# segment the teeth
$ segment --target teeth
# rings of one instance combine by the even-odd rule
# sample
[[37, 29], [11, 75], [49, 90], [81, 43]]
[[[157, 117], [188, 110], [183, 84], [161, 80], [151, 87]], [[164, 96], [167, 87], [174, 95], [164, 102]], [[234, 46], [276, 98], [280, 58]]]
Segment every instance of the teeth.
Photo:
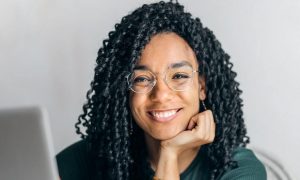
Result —
[[166, 118], [171, 116], [175, 114], [176, 112], [176, 110], [171, 110], [171, 111], [157, 112], [153, 112], [155, 111], [151, 112], [152, 115], [158, 118]]

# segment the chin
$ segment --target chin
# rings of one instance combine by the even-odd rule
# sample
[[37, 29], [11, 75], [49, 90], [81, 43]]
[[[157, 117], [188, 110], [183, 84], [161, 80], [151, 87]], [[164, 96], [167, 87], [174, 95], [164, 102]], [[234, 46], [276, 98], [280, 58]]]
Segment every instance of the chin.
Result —
[[165, 132], [158, 133], [150, 134], [152, 138], [153, 138], [160, 141], [168, 140], [173, 138], [178, 134], [180, 133], [178, 132], [171, 132], [163, 131]]

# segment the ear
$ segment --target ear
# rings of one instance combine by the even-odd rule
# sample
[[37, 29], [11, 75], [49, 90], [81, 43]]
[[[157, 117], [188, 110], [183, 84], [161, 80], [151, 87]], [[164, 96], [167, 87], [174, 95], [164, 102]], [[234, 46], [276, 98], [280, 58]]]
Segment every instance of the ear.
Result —
[[199, 79], [199, 84], [198, 82], [199, 86], [199, 97], [201, 101], [202, 99], [202, 101], [206, 99], [206, 86], [205, 79], [204, 78], [200, 76]]

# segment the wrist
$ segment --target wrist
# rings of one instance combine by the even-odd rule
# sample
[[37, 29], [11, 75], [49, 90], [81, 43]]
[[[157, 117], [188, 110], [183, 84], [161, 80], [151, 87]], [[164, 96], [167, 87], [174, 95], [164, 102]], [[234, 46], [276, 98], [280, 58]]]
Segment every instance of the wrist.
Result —
[[173, 146], [167, 141], [162, 141], [160, 145], [160, 152], [169, 156], [172, 157], [174, 156], [177, 157], [179, 156], [181, 152], [180, 148]]
[[153, 179], [154, 180], [160, 179], [158, 180], [165, 179], [179, 179], [176, 177], [179, 177], [178, 162], [178, 158], [177, 154], [173, 151], [167, 148], [168, 149], [161, 148], [161, 149], [158, 162], [157, 165], [155, 175]]
[[170, 148], [163, 148], [163, 146], [160, 150], [160, 159], [163, 159], [174, 162], [176, 161], [177, 163], [178, 156], [177, 152], [174, 150]]

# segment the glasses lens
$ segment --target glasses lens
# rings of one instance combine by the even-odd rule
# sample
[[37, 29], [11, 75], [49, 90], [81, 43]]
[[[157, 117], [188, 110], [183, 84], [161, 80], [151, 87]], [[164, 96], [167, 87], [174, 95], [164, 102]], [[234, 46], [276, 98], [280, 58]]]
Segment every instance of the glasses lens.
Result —
[[183, 66], [185, 67], [175, 68], [169, 68], [166, 74], [166, 80], [169, 86], [174, 90], [178, 91], [182, 91], [186, 89], [191, 85], [193, 76], [193, 70], [192, 68], [188, 66]]
[[150, 91], [152, 89], [155, 79], [154, 75], [151, 72], [143, 70], [135, 70], [129, 77], [128, 79], [130, 88], [135, 92], [140, 93], [142, 93]]

